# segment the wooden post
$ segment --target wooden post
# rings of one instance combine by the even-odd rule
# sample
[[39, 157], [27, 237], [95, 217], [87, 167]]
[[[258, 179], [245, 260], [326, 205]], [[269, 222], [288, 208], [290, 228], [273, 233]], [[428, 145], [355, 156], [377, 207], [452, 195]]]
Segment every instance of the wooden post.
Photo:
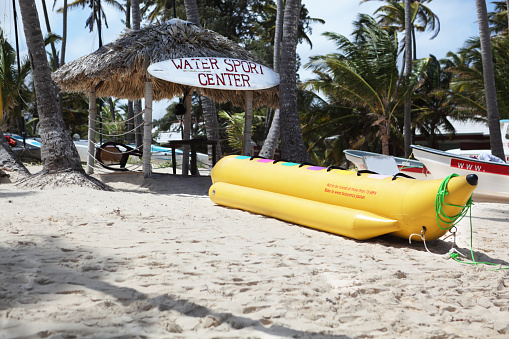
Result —
[[[184, 117], [184, 121], [183, 140], [191, 140], [191, 126], [192, 122], [191, 118], [192, 104], [192, 94], [194, 89], [190, 88], [189, 92], [185, 96], [184, 100], [184, 104], [186, 111]], [[190, 148], [189, 145], [183, 145], [182, 150], [183, 148], [182, 163], [182, 175], [187, 177], [189, 168], [189, 152]]]
[[89, 96], [89, 109], [88, 132], [88, 152], [87, 165], [86, 174], [93, 174], [94, 172], [93, 165], [94, 167], [95, 147], [95, 130], [96, 126], [95, 124], [97, 112], [96, 105], [96, 101], [95, 86], [92, 85], [90, 89]]
[[147, 75], [145, 83], [145, 101], [144, 124], [143, 149], [143, 168], [144, 178], [149, 178], [152, 172], [151, 165], [151, 149], [152, 115], [152, 108], [153, 90], [153, 86], [151, 78]]
[[245, 115], [244, 138], [244, 148], [243, 155], [249, 156], [252, 155], [251, 148], [252, 123], [252, 111], [253, 91], [246, 91], [245, 96]]

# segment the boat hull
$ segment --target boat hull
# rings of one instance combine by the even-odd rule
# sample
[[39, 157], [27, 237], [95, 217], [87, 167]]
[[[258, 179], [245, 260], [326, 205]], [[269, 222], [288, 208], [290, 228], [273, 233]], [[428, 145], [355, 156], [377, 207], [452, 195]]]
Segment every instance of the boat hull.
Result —
[[473, 195], [473, 201], [498, 202], [509, 203], [509, 164], [505, 164], [483, 161], [476, 159], [454, 154], [425, 147], [412, 145], [414, 156], [426, 165], [434, 179], [444, 178], [452, 173], [456, 173], [460, 175], [467, 175], [473, 173], [477, 174], [479, 178], [478, 185]]
[[[209, 191], [209, 197], [217, 204], [241, 209], [273, 217], [329, 232], [361, 240], [367, 239], [385, 234], [390, 234], [407, 239], [413, 233], [419, 234], [425, 225], [427, 240], [437, 239], [446, 232], [444, 224], [437, 225], [435, 209], [435, 198], [442, 180], [428, 180], [424, 181], [402, 178], [393, 179], [389, 176], [366, 174], [359, 175], [355, 172], [334, 169], [329, 171], [324, 167], [301, 165], [295, 163], [281, 162], [265, 159], [253, 159], [241, 156], [230, 156], [222, 159], [215, 165], [211, 172], [213, 184]], [[465, 205], [475, 187], [468, 183], [465, 177], [455, 177], [449, 182], [448, 189], [450, 194], [446, 196], [446, 203], [450, 205]], [[459, 214], [461, 208], [453, 206], [443, 206], [447, 215]]]

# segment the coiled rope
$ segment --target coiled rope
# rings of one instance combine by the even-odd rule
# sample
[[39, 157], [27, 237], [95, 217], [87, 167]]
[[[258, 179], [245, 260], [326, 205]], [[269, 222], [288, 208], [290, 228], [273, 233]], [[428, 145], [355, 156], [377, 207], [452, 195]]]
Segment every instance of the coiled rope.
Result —
[[[451, 178], [458, 176], [458, 174], [453, 173], [445, 178], [440, 185], [436, 196], [435, 203], [436, 217], [437, 225], [442, 229], [450, 230], [469, 212], [470, 226], [470, 251], [471, 261], [464, 260], [467, 257], [456, 249], [456, 232], [452, 232], [454, 239], [451, 250], [447, 253], [441, 256], [452, 259], [460, 263], [472, 265], [478, 267], [479, 264], [498, 266], [498, 268], [491, 270], [493, 271], [505, 269], [509, 269], [507, 266], [503, 267], [502, 265], [488, 262], [477, 262], [474, 257], [473, 244], [473, 231], [471, 210], [472, 204], [472, 195], [464, 206], [458, 205], [447, 204], [444, 202], [445, 198], [449, 193], [447, 189], [447, 186]], [[449, 217], [443, 210], [443, 206], [459, 207], [463, 209], [457, 214]], [[425, 229], [420, 235], [426, 249], [429, 253], [437, 255], [431, 252], [430, 252], [426, 245], [425, 238]], [[439, 224], [442, 222], [448, 226], [443, 227]], [[411, 235], [409, 239], [410, 240], [413, 235]], [[418, 236], [418, 234], [413, 234]]]
[[[440, 185], [436, 196], [435, 203], [436, 220], [439, 228], [447, 230], [451, 229], [455, 225], [471, 210], [472, 202], [472, 195], [464, 206], [459, 205], [447, 204], [445, 202], [445, 198], [449, 193], [447, 189], [448, 184], [451, 178], [459, 176], [458, 174], [454, 173], [445, 178]], [[459, 207], [463, 209], [457, 214], [452, 216], [448, 216], [443, 209], [444, 206]], [[440, 226], [440, 222], [446, 225], [445, 227]]]

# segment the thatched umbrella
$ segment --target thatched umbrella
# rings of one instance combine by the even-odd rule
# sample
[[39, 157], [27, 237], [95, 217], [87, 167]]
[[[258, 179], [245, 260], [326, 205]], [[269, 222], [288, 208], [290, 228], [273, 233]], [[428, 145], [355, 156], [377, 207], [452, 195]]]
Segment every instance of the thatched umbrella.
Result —
[[[145, 97], [145, 101], [158, 100], [191, 94], [191, 89], [187, 86], [155, 78], [150, 79], [147, 69], [150, 64], [170, 59], [197, 57], [211, 57], [240, 59], [261, 63], [246, 50], [219, 34], [179, 19], [173, 19], [161, 24], [150, 25], [138, 30], [127, 30], [117, 39], [92, 53], [65, 64], [53, 73], [53, 79], [62, 90], [68, 92], [86, 92], [90, 94], [90, 101], [95, 103], [95, 96], [110, 96], [133, 100]], [[195, 89], [217, 102], [229, 102], [238, 107], [244, 106], [246, 96], [244, 91], [197, 88]], [[253, 92], [252, 107], [278, 107], [278, 86]], [[149, 117], [145, 108], [145, 129], [150, 135], [151, 125], [151, 112]], [[90, 114], [89, 125], [95, 119], [95, 106], [90, 103]], [[89, 133], [89, 140], [94, 140]]]

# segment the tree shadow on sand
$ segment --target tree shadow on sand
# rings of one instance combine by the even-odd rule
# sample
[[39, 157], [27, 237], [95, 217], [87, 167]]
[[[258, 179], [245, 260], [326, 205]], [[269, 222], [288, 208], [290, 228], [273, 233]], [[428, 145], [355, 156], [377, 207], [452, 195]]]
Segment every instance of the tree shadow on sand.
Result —
[[[130, 332], [134, 328], [149, 335], [153, 331], [161, 331], [161, 325], [170, 334], [184, 332], [168, 315], [164, 326], [159, 323], [163, 313], [171, 311], [189, 317], [198, 318], [203, 329], [227, 325], [230, 336], [232, 331], [248, 328], [263, 335], [298, 338], [349, 338], [344, 335], [330, 335], [326, 333], [306, 332], [275, 324], [266, 319], [255, 319], [230, 313], [217, 311], [171, 294], [163, 294], [151, 297], [133, 288], [113, 284], [102, 280], [110, 273], [125, 268], [128, 258], [103, 257], [87, 248], [76, 248], [55, 236], [32, 237], [30, 241], [19, 240], [0, 247], [0, 315], [5, 326], [3, 333], [9, 337], [18, 337], [21, 333], [23, 337], [47, 337], [53, 335], [75, 336], [84, 334], [94, 337], [105, 335], [109, 336], [108, 328], [114, 328], [114, 337], [143, 337]], [[74, 304], [70, 310], [67, 303], [59, 303], [59, 299], [69, 295], [78, 295], [77, 302], [88, 302], [82, 305]], [[80, 314], [80, 323], [86, 330], [73, 329], [76, 325], [72, 315]], [[112, 314], [113, 318], [104, 319], [105, 309]], [[39, 321], [39, 326], [30, 327], [30, 323]], [[122, 323], [129, 316], [129, 327]], [[48, 328], [41, 328], [41, 319]], [[220, 336], [223, 331], [217, 330], [213, 332]], [[16, 324], [21, 324], [22, 329], [16, 328]], [[46, 306], [48, 309], [46, 314], [42, 311]], [[158, 321], [146, 321], [151, 317]], [[19, 312], [28, 312], [21, 316]], [[55, 300], [55, 306], [50, 305]]]
[[211, 176], [189, 176], [185, 177], [178, 175], [174, 175], [163, 173], [152, 173], [151, 178], [144, 178], [143, 173], [137, 172], [128, 172], [124, 173], [115, 173], [99, 175], [95, 175], [100, 181], [114, 187], [117, 191], [132, 192], [148, 192], [158, 194], [208, 195], [208, 190], [212, 184]]

